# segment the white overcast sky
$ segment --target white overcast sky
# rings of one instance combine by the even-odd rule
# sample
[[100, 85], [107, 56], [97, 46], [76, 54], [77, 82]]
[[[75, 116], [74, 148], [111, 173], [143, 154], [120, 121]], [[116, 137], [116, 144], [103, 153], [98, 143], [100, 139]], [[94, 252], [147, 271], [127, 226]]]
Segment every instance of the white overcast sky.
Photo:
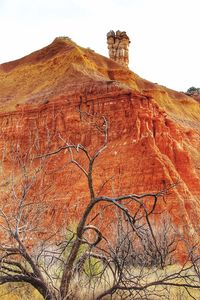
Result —
[[131, 40], [130, 49], [130, 69], [142, 77], [177, 90], [184, 91], [191, 86], [200, 87], [200, 0], [0, 0], [0, 63], [16, 59], [26, 55], [51, 43], [55, 37], [64, 35], [70, 37], [78, 44], [84, 47], [89, 47], [101, 54], [107, 56], [106, 34], [110, 29], [126, 31]]

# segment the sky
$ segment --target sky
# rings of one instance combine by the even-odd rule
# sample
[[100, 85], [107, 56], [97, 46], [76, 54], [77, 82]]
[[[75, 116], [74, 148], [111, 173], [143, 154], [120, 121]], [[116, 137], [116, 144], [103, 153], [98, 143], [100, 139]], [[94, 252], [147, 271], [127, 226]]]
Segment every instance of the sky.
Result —
[[140, 76], [146, 79], [179, 91], [186, 91], [190, 86], [200, 87], [200, 0], [0, 0], [0, 33], [1, 37], [0, 48], [0, 63], [17, 59], [43, 47], [49, 44], [58, 36], [68, 36], [78, 44], [84, 47], [88, 47], [105, 56], [108, 56], [106, 40], [106, 33], [111, 30], [117, 30], [126, 31], [131, 41], [129, 52], [129, 68]]

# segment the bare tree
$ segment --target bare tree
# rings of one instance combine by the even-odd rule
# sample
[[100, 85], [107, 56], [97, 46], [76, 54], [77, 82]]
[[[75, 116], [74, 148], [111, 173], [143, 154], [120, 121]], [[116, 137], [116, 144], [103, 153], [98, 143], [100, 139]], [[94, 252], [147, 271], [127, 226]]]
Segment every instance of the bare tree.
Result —
[[[84, 274], [90, 288], [94, 290], [90, 297], [96, 299], [102, 299], [107, 296], [117, 299], [146, 299], [166, 297], [169, 287], [179, 287], [185, 289], [192, 299], [197, 299], [191, 292], [200, 288], [199, 273], [199, 257], [196, 253], [196, 246], [189, 250], [187, 260], [174, 271], [168, 270], [167, 266], [173, 263], [172, 259], [180, 239], [173, 231], [169, 222], [163, 222], [162, 230], [156, 231], [153, 220], [158, 201], [162, 200], [175, 187], [173, 183], [163, 190], [153, 193], [136, 194], [132, 193], [112, 197], [101, 195], [103, 188], [96, 192], [94, 182], [94, 173], [95, 163], [108, 145], [108, 123], [105, 117], [95, 116], [80, 112], [82, 121], [86, 120], [90, 127], [95, 130], [103, 141], [99, 147], [93, 152], [83, 145], [66, 141], [60, 134], [59, 138], [62, 142], [62, 146], [35, 156], [29, 151], [27, 155], [23, 155], [19, 146], [12, 152], [14, 169], [12, 173], [4, 175], [4, 181], [2, 185], [2, 199], [0, 213], [1, 242], [0, 247], [0, 284], [25, 282], [35, 287], [46, 300], [58, 300], [75, 299], [72, 283], [78, 273]], [[47, 161], [53, 157], [57, 157], [63, 152], [68, 158], [68, 164], [72, 164], [84, 175], [89, 193], [86, 206], [77, 224], [75, 231], [68, 228], [67, 233], [57, 232], [46, 232], [41, 241], [39, 241], [40, 232], [45, 229], [44, 217], [49, 208], [47, 200], [52, 183], [47, 184], [44, 179]], [[101, 228], [99, 219], [103, 212], [108, 209], [113, 211], [113, 218], [106, 231]], [[84, 267], [87, 261], [89, 270]], [[103, 185], [107, 184], [106, 180]]]

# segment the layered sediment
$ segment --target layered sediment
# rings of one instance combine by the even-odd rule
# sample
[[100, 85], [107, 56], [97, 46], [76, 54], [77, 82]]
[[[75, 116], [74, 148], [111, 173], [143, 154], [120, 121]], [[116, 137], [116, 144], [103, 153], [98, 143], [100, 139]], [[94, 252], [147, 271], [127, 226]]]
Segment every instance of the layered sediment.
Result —
[[[19, 60], [0, 65], [0, 123], [1, 133], [0, 148], [2, 153], [9, 152], [12, 145], [19, 144], [23, 152], [37, 143], [40, 151], [47, 151], [47, 144], [51, 141], [51, 150], [60, 147], [64, 141], [81, 144], [87, 147], [92, 151], [102, 143], [102, 137], [87, 127], [81, 120], [80, 110], [96, 116], [105, 116], [109, 123], [109, 134], [107, 147], [98, 160], [95, 166], [95, 188], [97, 192], [103, 186], [102, 192], [110, 195], [130, 192], [135, 193], [154, 192], [165, 188], [171, 184], [176, 183], [176, 187], [158, 204], [158, 210], [167, 210], [170, 215], [175, 226], [191, 236], [199, 237], [200, 227], [200, 103], [197, 99], [144, 80], [131, 71], [115, 62], [96, 53], [89, 49], [85, 49], [77, 45], [69, 39], [57, 38], [52, 44]], [[73, 167], [63, 168], [67, 160], [64, 152], [50, 159], [49, 168], [48, 180], [57, 190], [51, 193], [50, 201], [53, 213], [57, 215], [56, 222], [62, 219], [61, 215], [67, 210], [69, 218], [76, 219], [85, 205], [88, 193], [84, 176]], [[103, 185], [107, 179], [109, 184]]]

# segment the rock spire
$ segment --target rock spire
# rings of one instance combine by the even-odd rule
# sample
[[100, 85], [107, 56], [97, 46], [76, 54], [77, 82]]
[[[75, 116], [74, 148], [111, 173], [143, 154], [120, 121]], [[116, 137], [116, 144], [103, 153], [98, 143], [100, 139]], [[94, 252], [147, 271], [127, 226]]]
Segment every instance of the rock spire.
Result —
[[130, 42], [129, 38], [126, 33], [125, 31], [116, 31], [116, 33], [112, 30], [107, 33], [107, 41], [109, 52], [109, 57], [122, 65], [126, 67], [128, 67], [129, 59], [129, 50], [128, 50]]

